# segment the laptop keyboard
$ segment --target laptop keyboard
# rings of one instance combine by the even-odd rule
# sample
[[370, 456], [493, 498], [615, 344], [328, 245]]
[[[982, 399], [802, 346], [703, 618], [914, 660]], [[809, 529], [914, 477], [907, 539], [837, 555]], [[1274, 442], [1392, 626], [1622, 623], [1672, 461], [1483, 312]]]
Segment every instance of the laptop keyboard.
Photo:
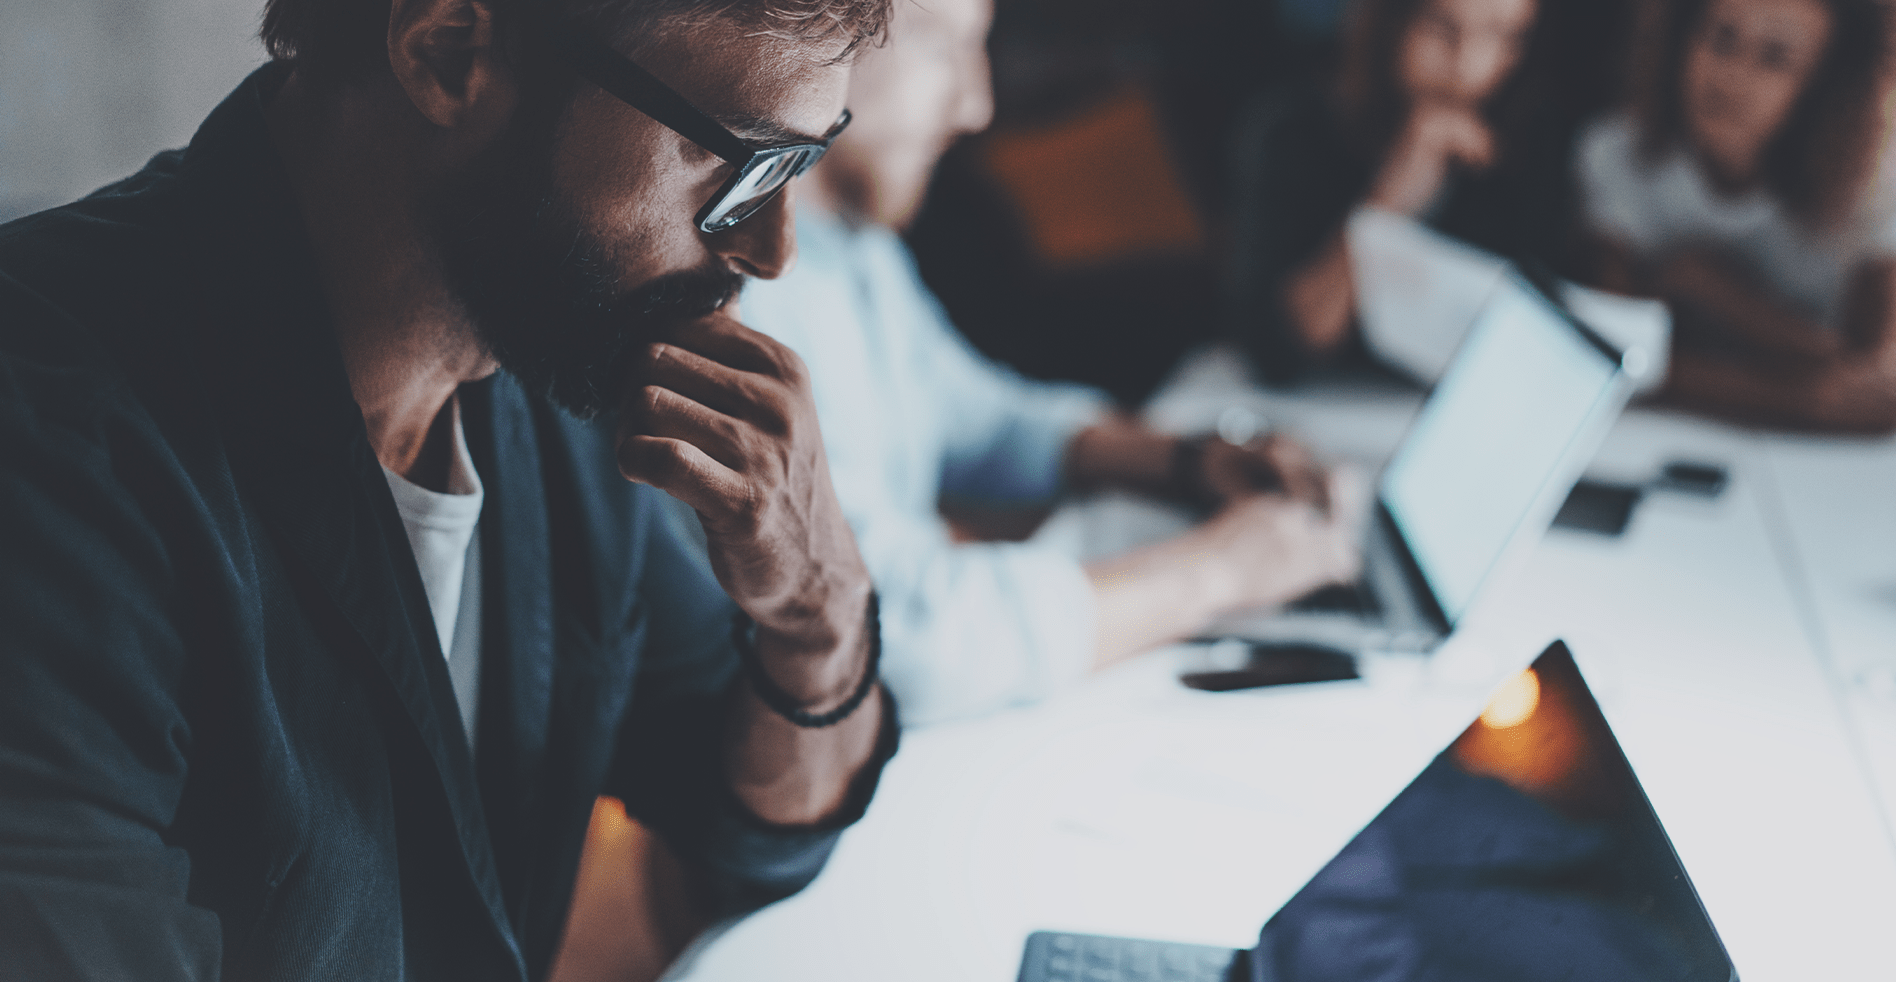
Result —
[[1242, 977], [1237, 970], [1242, 952], [1218, 947], [1066, 933], [1036, 932], [1029, 937], [1018, 982], [1221, 982]]
[[1366, 582], [1359, 581], [1353, 584], [1324, 587], [1289, 604], [1289, 610], [1304, 613], [1334, 613], [1372, 617], [1383, 613], [1382, 606]]

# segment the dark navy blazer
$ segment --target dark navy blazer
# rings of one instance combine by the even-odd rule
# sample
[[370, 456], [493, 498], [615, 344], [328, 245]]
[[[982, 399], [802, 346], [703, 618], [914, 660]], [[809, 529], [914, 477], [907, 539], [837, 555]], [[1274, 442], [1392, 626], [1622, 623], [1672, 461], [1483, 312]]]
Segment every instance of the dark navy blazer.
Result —
[[189, 147], [78, 203], [0, 227], [0, 979], [517, 979], [544, 976], [558, 942], [594, 797], [613, 793], [689, 858], [707, 865], [731, 910], [789, 895], [817, 874], [840, 827], [860, 816], [894, 741], [893, 719], [843, 815], [821, 829], [771, 828], [744, 810], [722, 776], [720, 720], [735, 673], [728, 600], [666, 524], [657, 493], [617, 476], [607, 428], [569, 419], [503, 375], [461, 390], [469, 446], [488, 493], [482, 522], [484, 653], [477, 754], [469, 752], [415, 562], [349, 387], [302, 226], [265, 130], [263, 107], [284, 76], [278, 66], [260, 70], [211, 115]]

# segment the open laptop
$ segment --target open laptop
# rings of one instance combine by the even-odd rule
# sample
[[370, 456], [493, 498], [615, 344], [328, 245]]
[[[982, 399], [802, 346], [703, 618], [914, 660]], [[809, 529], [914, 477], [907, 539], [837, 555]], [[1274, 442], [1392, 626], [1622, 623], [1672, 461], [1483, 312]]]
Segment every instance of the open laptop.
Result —
[[1287, 609], [1252, 612], [1222, 619], [1206, 636], [1322, 645], [1352, 651], [1427, 651], [1438, 645], [1490, 587], [1539, 540], [1652, 361], [1643, 348], [1623, 352], [1572, 315], [1524, 274], [1511, 268], [1490, 296], [1381, 476], [1364, 544], [1364, 573], [1355, 585], [1328, 591]]
[[1482, 715], [1263, 926], [1256, 948], [1243, 950], [1039, 931], [1028, 938], [1018, 982], [1543, 982], [1736, 982], [1736, 971], [1665, 831], [1565, 645], [1556, 643], [1500, 691]]
[[[1440, 379], [1469, 327], [1511, 267], [1507, 259], [1440, 232], [1411, 217], [1369, 208], [1358, 208], [1345, 226], [1359, 321], [1365, 345], [1381, 364], [1430, 387]], [[1623, 350], [1637, 348], [1647, 350], [1654, 360], [1641, 389], [1652, 390], [1662, 382], [1672, 326], [1668, 307], [1661, 301], [1607, 293], [1547, 277], [1550, 292], [1586, 324]]]

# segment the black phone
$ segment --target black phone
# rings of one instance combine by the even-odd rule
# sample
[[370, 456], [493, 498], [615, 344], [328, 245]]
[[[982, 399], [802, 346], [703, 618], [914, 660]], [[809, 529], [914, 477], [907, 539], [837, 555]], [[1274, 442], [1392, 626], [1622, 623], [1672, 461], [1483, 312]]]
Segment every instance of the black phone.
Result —
[[1220, 692], [1279, 685], [1360, 679], [1355, 657], [1347, 652], [1319, 644], [1283, 642], [1279, 643], [1253, 643], [1246, 665], [1236, 670], [1190, 673], [1181, 676], [1181, 682], [1188, 687], [1206, 691]]
[[1643, 494], [1641, 487], [1586, 480], [1580, 480], [1574, 487], [1553, 520], [1553, 527], [1617, 537], [1624, 533]]
[[1729, 483], [1729, 472], [1723, 467], [1707, 463], [1687, 461], [1675, 461], [1665, 465], [1657, 479], [1652, 483], [1656, 488], [1710, 498], [1718, 497]]

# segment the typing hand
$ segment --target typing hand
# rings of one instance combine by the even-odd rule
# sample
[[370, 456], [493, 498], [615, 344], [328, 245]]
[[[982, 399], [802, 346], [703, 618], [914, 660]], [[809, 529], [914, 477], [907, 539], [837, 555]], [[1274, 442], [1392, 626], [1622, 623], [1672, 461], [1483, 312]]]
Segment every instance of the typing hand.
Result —
[[1207, 440], [1200, 461], [1202, 485], [1215, 497], [1218, 504], [1227, 504], [1237, 499], [1262, 493], [1280, 492], [1327, 512], [1330, 506], [1328, 483], [1329, 475], [1307, 448], [1287, 436], [1274, 433], [1237, 445], [1217, 438]]
[[[759, 624], [759, 648], [819, 655], [849, 645], [862, 631], [871, 581], [834, 493], [805, 366], [791, 349], [719, 312], [684, 326], [666, 343], [653, 344], [646, 352], [618, 440], [618, 463], [625, 478], [662, 489], [695, 508], [704, 525], [714, 572], [731, 598]], [[812, 678], [812, 700], [823, 698], [829, 685]], [[791, 675], [778, 676], [787, 689], [795, 690]]]
[[1201, 529], [1215, 542], [1227, 574], [1228, 610], [1284, 603], [1322, 587], [1354, 580], [1361, 569], [1361, 529], [1367, 514], [1368, 484], [1356, 470], [1343, 468], [1324, 475], [1324, 495], [1330, 506], [1327, 513], [1311, 502], [1277, 494], [1248, 496], [1231, 502]]

